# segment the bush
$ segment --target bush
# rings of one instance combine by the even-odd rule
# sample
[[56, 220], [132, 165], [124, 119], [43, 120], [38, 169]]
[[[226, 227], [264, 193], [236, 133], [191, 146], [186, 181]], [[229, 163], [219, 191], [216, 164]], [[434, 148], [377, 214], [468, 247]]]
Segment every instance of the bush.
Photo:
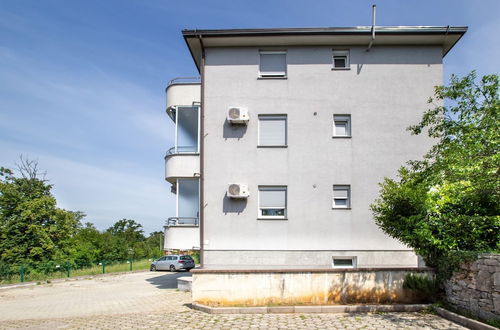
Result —
[[403, 289], [407, 289], [412, 291], [423, 300], [428, 301], [436, 301], [438, 298], [440, 292], [439, 287], [439, 283], [437, 279], [433, 277], [426, 275], [422, 275], [409, 273], [405, 277], [403, 285]]

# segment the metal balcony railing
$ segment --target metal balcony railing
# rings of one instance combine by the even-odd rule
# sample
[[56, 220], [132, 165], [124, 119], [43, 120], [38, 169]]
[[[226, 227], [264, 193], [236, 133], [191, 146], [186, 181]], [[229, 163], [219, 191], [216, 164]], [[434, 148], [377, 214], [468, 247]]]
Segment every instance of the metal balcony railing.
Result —
[[199, 219], [196, 217], [170, 217], [172, 218], [168, 218], [166, 222], [166, 226], [199, 226]]
[[199, 76], [197, 77], [177, 77], [173, 79], [168, 82], [167, 87], [173, 84], [199, 84], [201, 80]]
[[182, 153], [198, 153], [198, 149], [197, 146], [175, 146], [168, 149], [168, 151], [166, 153], [166, 157], [170, 155]]

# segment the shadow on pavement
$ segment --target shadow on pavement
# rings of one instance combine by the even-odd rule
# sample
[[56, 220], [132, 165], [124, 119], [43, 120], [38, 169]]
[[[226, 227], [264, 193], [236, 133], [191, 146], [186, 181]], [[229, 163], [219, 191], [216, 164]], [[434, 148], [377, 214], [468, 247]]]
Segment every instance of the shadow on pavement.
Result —
[[158, 276], [146, 279], [146, 281], [160, 289], [177, 289], [177, 279], [180, 277], [190, 277], [193, 275], [189, 272], [180, 272], [172, 273], [168, 272], [168, 273], [161, 274], [161, 272], [158, 272]]

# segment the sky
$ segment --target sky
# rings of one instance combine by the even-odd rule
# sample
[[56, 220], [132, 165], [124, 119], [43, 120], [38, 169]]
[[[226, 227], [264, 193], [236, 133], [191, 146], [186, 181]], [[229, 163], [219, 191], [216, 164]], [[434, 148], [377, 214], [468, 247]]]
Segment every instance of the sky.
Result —
[[165, 86], [170, 79], [181, 76], [197, 76], [197, 71], [181, 35], [181, 29], [269, 28], [276, 27], [321, 27], [371, 25], [371, 4], [377, 4], [377, 25], [410, 25], [469, 26], [469, 31], [444, 59], [444, 82], [448, 81], [451, 74], [464, 75], [474, 69], [481, 75], [500, 72], [500, 0], [455, 0], [335, 1], [256, 0], [248, 1], [100, 0], [65, 1], [61, 0], [1, 0], [0, 5], [0, 166], [13, 168], [21, 155], [38, 161], [40, 168], [46, 171], [60, 208], [87, 213], [86, 221], [92, 222], [100, 229], [105, 229], [121, 218], [133, 219], [142, 224], [146, 233], [162, 230], [165, 219], [175, 215], [175, 198], [164, 178], [164, 153], [174, 142], [174, 125], [165, 113]]

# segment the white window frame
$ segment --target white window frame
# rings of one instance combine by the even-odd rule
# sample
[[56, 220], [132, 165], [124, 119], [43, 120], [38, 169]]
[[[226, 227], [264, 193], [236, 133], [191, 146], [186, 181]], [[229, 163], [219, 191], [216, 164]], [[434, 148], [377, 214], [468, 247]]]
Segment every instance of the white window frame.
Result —
[[[356, 268], [357, 266], [357, 257], [355, 256], [333, 256], [332, 259], [332, 267], [335, 268]], [[335, 260], [350, 260], [352, 261], [352, 265], [337, 265], [335, 264]]]
[[[352, 206], [351, 199], [351, 187], [352, 186], [343, 184], [341, 185], [334, 185], [333, 187], [333, 191], [332, 208], [337, 209], [351, 209], [351, 204]], [[335, 191], [338, 190], [347, 190], [347, 197], [345, 198], [336, 198], [335, 195]], [[335, 200], [338, 200], [336, 199], [341, 199], [346, 200], [346, 205], [341, 205], [343, 206], [336, 205]]]
[[[352, 137], [351, 116], [350, 114], [335, 114], [333, 120], [333, 137], [339, 137], [348, 138]], [[346, 128], [346, 133], [345, 135], [341, 135], [337, 133], [336, 128], [336, 123], [338, 122], [345, 122], [347, 123]]]
[[[288, 68], [287, 59], [287, 52], [286, 50], [284, 51], [259, 51], [259, 78], [286, 78], [287, 76], [287, 66]], [[261, 72], [260, 67], [261, 69], [261, 55], [285, 55], [285, 71], [283, 72]]]
[[[258, 117], [258, 137], [257, 146], [260, 147], [287, 147], [288, 143], [288, 119], [286, 114], [259, 114]], [[276, 145], [262, 145], [261, 142], [261, 123], [260, 125], [261, 120], [284, 120], [285, 124], [285, 135], [284, 139], [285, 143], [281, 145], [282, 144]]]
[[[334, 49], [332, 53], [332, 69], [335, 70], [349, 70], [350, 68], [350, 51], [348, 50], [336, 50]], [[345, 66], [343, 67], [336, 67], [335, 64], [335, 58], [338, 57], [345, 57]]]
[[[258, 219], [287, 219], [287, 201], [288, 195], [287, 190], [287, 186], [259, 186], [258, 189], [259, 193], [258, 194]], [[281, 209], [281, 207], [261, 207], [260, 204], [261, 204], [260, 197], [261, 199], [260, 192], [262, 191], [284, 191], [285, 193], [285, 199], [284, 214], [279, 216], [275, 216], [263, 215], [262, 212], [263, 209]]]

